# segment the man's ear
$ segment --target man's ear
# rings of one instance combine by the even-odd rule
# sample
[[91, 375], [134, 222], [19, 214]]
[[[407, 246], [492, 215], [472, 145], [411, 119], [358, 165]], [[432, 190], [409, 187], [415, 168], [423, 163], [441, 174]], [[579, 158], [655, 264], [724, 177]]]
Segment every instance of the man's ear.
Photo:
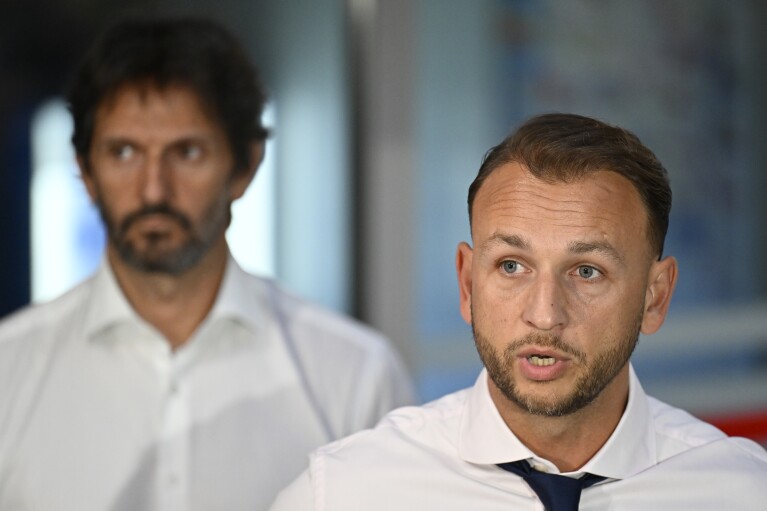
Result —
[[95, 184], [93, 180], [92, 176], [88, 168], [88, 163], [85, 157], [81, 155], [77, 155], [76, 159], [78, 166], [80, 170], [80, 175], [91, 201], [95, 203], [97, 196]]
[[471, 309], [472, 287], [472, 269], [473, 249], [465, 242], [461, 242], [458, 246], [456, 256], [456, 268], [459, 288], [460, 306], [460, 311], [463, 318], [467, 324], [471, 325], [472, 319]]
[[661, 326], [665, 319], [677, 280], [678, 268], [676, 259], [669, 256], [659, 261], [655, 261], [650, 269], [644, 307], [644, 313], [641, 326], [641, 332], [647, 335], [655, 333]]
[[265, 141], [255, 141], [250, 144], [248, 167], [247, 172], [238, 172], [233, 176], [230, 193], [232, 201], [239, 199], [243, 195], [254, 178], [257, 170], [263, 160], [265, 147]]

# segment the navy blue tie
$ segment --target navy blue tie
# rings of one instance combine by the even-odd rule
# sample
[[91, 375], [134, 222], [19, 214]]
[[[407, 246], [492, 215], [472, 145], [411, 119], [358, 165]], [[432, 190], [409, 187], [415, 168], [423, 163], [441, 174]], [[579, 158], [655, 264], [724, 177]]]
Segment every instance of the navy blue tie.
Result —
[[521, 476], [536, 493], [547, 511], [578, 511], [581, 490], [599, 482], [606, 478], [588, 473], [578, 479], [555, 474], [550, 474], [534, 470], [526, 460], [512, 462], [497, 464], [500, 468]]

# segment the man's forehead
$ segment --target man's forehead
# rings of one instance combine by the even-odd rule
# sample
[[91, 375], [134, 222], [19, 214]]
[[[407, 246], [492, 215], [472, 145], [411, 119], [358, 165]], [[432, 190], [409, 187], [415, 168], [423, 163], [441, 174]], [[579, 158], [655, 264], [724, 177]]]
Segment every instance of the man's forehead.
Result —
[[649, 219], [638, 192], [630, 181], [618, 173], [610, 171], [596, 171], [570, 181], [542, 180], [530, 173], [527, 168], [518, 163], [510, 163], [497, 168], [485, 181], [476, 196], [472, 220], [472, 230], [475, 243], [482, 243], [488, 240], [505, 240], [497, 235], [502, 232], [506, 240], [516, 240], [515, 246], [522, 248], [535, 238], [542, 234], [542, 230], [555, 231], [563, 236], [574, 236], [567, 242], [582, 243], [593, 249], [602, 249], [600, 236], [595, 234], [587, 236], [583, 233], [601, 233], [606, 236], [611, 232], [624, 234], [628, 232], [647, 233]]
[[642, 203], [639, 192], [630, 180], [617, 172], [608, 169], [585, 172], [576, 177], [572, 172], [561, 178], [548, 173], [541, 177], [533, 174], [524, 164], [514, 161], [499, 166], [488, 174], [476, 194], [474, 205], [481, 208], [512, 207], [519, 205], [545, 205], [547, 201], [560, 202], [569, 202], [574, 205], [596, 197], [608, 200], [617, 196], [637, 202]]
[[120, 84], [105, 95], [98, 105], [97, 109], [98, 115], [104, 115], [114, 110], [118, 103], [129, 101], [145, 107], [152, 101], [170, 102], [177, 101], [181, 98], [188, 104], [187, 108], [192, 105], [211, 120], [215, 119], [211, 108], [205, 102], [201, 94], [192, 86], [180, 82], [160, 83], [152, 79], [145, 79], [128, 81]]
[[214, 132], [223, 131], [223, 127], [202, 103], [197, 93], [191, 87], [170, 85], [162, 87], [145, 82], [130, 82], [121, 86], [103, 100], [97, 109], [94, 121], [94, 136], [140, 137], [163, 130], [169, 136], [177, 137], [200, 136]]

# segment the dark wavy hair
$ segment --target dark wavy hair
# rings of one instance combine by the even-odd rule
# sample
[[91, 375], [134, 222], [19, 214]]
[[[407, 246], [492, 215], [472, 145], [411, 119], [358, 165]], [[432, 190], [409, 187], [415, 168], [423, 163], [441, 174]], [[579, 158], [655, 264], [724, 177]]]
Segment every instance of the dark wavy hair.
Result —
[[660, 259], [662, 254], [669, 221], [672, 195], [667, 171], [654, 154], [630, 131], [587, 117], [573, 114], [553, 113], [533, 117], [520, 126], [516, 131], [486, 153], [478, 173], [469, 189], [468, 198], [469, 219], [471, 223], [474, 199], [484, 180], [497, 168], [507, 163], [516, 162], [525, 166], [534, 177], [549, 182], [571, 182], [597, 171], [613, 171], [625, 177], [636, 187], [648, 214], [648, 230], [649, 240]]
[[[266, 95], [255, 68], [239, 41], [222, 26], [209, 19], [188, 18], [134, 18], [121, 21], [105, 31], [88, 53], [70, 82], [66, 96], [74, 122], [73, 144], [77, 154], [87, 162], [93, 134], [96, 113], [100, 105], [109, 100], [122, 86], [131, 85], [165, 88], [169, 86], [184, 86], [194, 91], [208, 111], [224, 129], [233, 154], [236, 172], [250, 171], [250, 147], [252, 142], [265, 140], [268, 134], [261, 121]], [[90, 172], [88, 164], [83, 171]]]

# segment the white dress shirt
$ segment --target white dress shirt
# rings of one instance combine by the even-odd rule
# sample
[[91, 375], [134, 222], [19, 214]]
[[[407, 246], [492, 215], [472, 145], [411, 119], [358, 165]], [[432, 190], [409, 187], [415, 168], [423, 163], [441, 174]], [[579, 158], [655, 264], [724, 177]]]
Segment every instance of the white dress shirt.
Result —
[[411, 386], [400, 363], [384, 339], [366, 327], [282, 292], [272, 282], [247, 275], [230, 257], [216, 304], [189, 341], [174, 353], [158, 331], [138, 317], [128, 303], [106, 263], [93, 278], [53, 302], [25, 309], [0, 324], [0, 510], [15, 510], [142, 510], [266, 510], [278, 491], [305, 469], [311, 449], [374, 424], [390, 408], [412, 402]]
[[[271, 511], [428, 511], [465, 511], [471, 509], [486, 511], [544, 510], [542, 503], [522, 478], [497, 467], [498, 463], [529, 459], [537, 469], [559, 474], [555, 465], [529, 451], [505, 424], [489, 396], [485, 370], [474, 386], [421, 407], [402, 408], [391, 413], [376, 427], [321, 448], [312, 455], [309, 469], [280, 495]], [[579, 471], [562, 475], [576, 477], [588, 472], [609, 478], [583, 491], [579, 510], [671, 511], [678, 510], [700, 511], [767, 510], [767, 453], [755, 443], [745, 439], [727, 437], [722, 432], [684, 412], [645, 395], [632, 369], [628, 405], [617, 427], [603, 447]]]

